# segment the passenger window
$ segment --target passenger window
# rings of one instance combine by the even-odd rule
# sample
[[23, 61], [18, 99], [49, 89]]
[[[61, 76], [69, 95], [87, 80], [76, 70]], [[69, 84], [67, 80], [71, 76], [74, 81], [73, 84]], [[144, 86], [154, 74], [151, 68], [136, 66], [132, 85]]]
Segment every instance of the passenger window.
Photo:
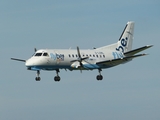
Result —
[[96, 55], [97, 57], [99, 56], [97, 55]]
[[105, 55], [102, 56], [105, 58]]
[[69, 56], [70, 57], [71, 57], [70, 53]]
[[41, 56], [43, 54], [41, 53], [36, 53], [35, 56]]
[[95, 57], [95, 55], [92, 56]]
[[74, 55], [71, 56], [74, 57]]

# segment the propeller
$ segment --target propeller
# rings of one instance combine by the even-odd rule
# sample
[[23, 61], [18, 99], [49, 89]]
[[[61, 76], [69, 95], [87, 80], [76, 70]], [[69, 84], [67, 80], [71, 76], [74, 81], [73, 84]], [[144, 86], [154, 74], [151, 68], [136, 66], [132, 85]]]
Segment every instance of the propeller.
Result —
[[82, 63], [82, 61], [89, 58], [90, 57], [86, 57], [82, 58], [80, 52], [78, 45], [77, 47], [78, 59], [70, 61], [72, 62], [76, 62], [76, 61], [80, 62], [81, 65]]
[[[73, 62], [74, 62], [78, 61], [80, 65], [80, 67], [83, 67], [82, 61], [89, 58], [90, 57], [86, 57], [82, 58], [80, 52], [78, 45], [77, 48], [78, 59], [70, 61]], [[82, 73], [82, 68], [81, 71]]]

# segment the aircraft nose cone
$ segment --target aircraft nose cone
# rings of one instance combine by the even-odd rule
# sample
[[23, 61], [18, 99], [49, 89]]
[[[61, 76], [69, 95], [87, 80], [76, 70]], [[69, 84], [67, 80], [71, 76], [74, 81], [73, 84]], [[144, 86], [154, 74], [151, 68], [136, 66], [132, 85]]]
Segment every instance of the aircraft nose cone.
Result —
[[32, 66], [34, 65], [33, 60], [32, 62], [29, 58], [29, 60], [27, 60], [25, 64], [27, 67]]

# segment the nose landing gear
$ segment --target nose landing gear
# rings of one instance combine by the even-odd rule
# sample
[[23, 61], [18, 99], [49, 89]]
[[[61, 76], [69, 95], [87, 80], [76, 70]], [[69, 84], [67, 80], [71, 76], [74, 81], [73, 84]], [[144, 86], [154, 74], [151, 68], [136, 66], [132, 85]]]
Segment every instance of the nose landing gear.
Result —
[[40, 71], [38, 69], [37, 71], [36, 78], [35, 79], [36, 81], [40, 81], [42, 79], [38, 76], [40, 75]]

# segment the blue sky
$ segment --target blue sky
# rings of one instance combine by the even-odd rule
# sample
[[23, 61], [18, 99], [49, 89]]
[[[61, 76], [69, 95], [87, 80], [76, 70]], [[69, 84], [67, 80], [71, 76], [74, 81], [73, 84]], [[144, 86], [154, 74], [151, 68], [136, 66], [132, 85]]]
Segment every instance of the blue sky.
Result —
[[[104, 120], [109, 119], [118, 120], [139, 120], [143, 119], [150, 120], [155, 120], [160, 119], [159, 110], [160, 112], [160, 98], [159, 93], [160, 89], [159, 72], [160, 71], [158, 63], [160, 58], [159, 52], [160, 17], [160, 2], [157, 0], [143, 0], [139, 1], [123, 0], [119, 1], [111, 0], [105, 1], [107, 0], [83, 0], [79, 1], [71, 0], [66, 1], [42, 0], [37, 1], [33, 0], [13, 0], [0, 0], [0, 48], [1, 52], [0, 73], [0, 120], [7, 120], [19, 119], [28, 120], [48, 120], [52, 119], [65, 120], [69, 120], [73, 119], [80, 120], [86, 120], [90, 119], [95, 120], [99, 119]], [[11, 62], [10, 57], [16, 57], [26, 59], [30, 57], [34, 52], [34, 48], [75, 48], [79, 45], [80, 49], [98, 47], [116, 42], [119, 38], [126, 24], [130, 20], [135, 22], [135, 31], [133, 49], [144, 45], [153, 44], [154, 47], [144, 51], [150, 55], [136, 59], [129, 63], [101, 71], [104, 77], [104, 81], [97, 81], [95, 78], [99, 71], [84, 71], [81, 75], [80, 71], [73, 71], [73, 72], [62, 70], [60, 71], [61, 81], [58, 83], [54, 82], [55, 71], [48, 72], [44, 71], [41, 72], [41, 76], [42, 80], [39, 83], [34, 80], [36, 73], [32, 71], [27, 71], [24, 63], [12, 61]]]

